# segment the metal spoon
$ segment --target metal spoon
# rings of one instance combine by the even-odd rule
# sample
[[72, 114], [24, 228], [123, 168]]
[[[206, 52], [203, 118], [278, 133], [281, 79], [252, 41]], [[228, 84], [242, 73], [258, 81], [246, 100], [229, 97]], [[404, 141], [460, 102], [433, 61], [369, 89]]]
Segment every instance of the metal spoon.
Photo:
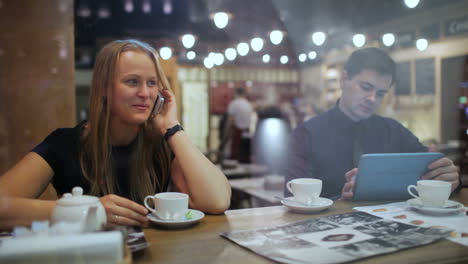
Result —
[[288, 200], [288, 199], [277, 196], [275, 196], [273, 197], [283, 201], [295, 203], [303, 206], [309, 206], [307, 207], [311, 206], [307, 204], [299, 201], [293, 200]]

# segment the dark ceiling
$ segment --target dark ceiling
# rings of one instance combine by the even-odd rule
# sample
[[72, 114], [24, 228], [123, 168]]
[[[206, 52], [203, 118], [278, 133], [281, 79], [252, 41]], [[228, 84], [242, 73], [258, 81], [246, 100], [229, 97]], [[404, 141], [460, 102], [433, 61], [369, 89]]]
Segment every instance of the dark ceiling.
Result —
[[[197, 43], [193, 49], [199, 54], [198, 59], [190, 63], [199, 63], [210, 51], [221, 52], [230, 47], [234, 47], [241, 41], [248, 42], [255, 37], [262, 37], [265, 42], [264, 49], [257, 53], [250, 51], [248, 56], [238, 58], [230, 64], [247, 65], [262, 64], [261, 56], [266, 53], [272, 54], [272, 64], [279, 64], [278, 59], [280, 55], [288, 55], [290, 59], [289, 65], [297, 65], [297, 57], [299, 53], [315, 50], [323, 54], [331, 48], [342, 46], [343, 38], [333, 42], [334, 37], [354, 33], [371, 25], [377, 25], [396, 18], [419, 13], [429, 9], [466, 0], [421, 0], [416, 8], [410, 9], [405, 6], [402, 0], [75, 0], [75, 37], [77, 53], [77, 64], [80, 64], [81, 53], [86, 52], [93, 55], [103, 39], [139, 38], [152, 41], [155, 46], [159, 47], [167, 45], [174, 49], [183, 63], [189, 63], [184, 59], [186, 50], [181, 45], [180, 36], [189, 32], [197, 36]], [[232, 18], [225, 29], [217, 29], [209, 15], [219, 11], [231, 12]], [[270, 43], [268, 35], [274, 28], [288, 32], [285, 39], [278, 47]], [[311, 41], [311, 34], [315, 31], [324, 31], [330, 36], [325, 45], [317, 48]], [[108, 18], [99, 17], [99, 10], [108, 9]], [[125, 12], [125, 4], [133, 3], [133, 12]], [[143, 12], [143, 5], [148, 3], [152, 10], [148, 13]], [[81, 66], [92, 66], [88, 59]], [[170, 12], [164, 12], [164, 7], [170, 7]]]

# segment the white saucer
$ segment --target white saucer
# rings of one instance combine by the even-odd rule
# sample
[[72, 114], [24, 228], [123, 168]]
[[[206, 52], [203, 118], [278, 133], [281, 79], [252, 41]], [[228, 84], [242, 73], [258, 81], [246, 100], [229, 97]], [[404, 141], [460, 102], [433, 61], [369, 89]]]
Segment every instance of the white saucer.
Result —
[[333, 205], [333, 201], [329, 199], [320, 197], [318, 199], [313, 205], [308, 206], [300, 204], [299, 203], [295, 201], [294, 197], [287, 197], [280, 201], [284, 206], [288, 207], [290, 210], [303, 213], [307, 213], [318, 212], [326, 209]]
[[192, 225], [196, 223], [203, 218], [204, 218], [205, 214], [203, 212], [196, 210], [192, 209], [188, 210], [192, 212], [192, 217], [193, 218], [189, 219], [185, 217], [179, 220], [164, 220], [156, 216], [151, 213], [147, 215], [148, 219], [155, 224], [169, 228], [181, 228], [186, 227]]
[[412, 208], [423, 213], [430, 214], [451, 214], [460, 212], [461, 209], [464, 208], [464, 205], [458, 202], [450, 200], [448, 200], [444, 206], [444, 207], [440, 208], [434, 207], [429, 207], [423, 206], [420, 200], [416, 198], [411, 199], [407, 200], [407, 204]]

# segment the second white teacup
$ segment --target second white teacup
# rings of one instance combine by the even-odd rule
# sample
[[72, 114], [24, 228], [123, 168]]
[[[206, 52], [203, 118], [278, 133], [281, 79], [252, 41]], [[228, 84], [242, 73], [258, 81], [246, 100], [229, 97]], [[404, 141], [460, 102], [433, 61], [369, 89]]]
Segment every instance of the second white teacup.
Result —
[[[451, 184], [447, 182], [443, 181], [435, 180], [417, 180], [417, 186], [413, 185], [409, 185], [407, 188], [409, 194], [416, 198], [419, 198], [423, 206], [430, 207], [443, 207], [447, 201], [450, 195], [451, 191]], [[418, 194], [418, 195], [412, 192], [412, 189], [416, 189]]]
[[[152, 196], [146, 196], [144, 200], [144, 204], [146, 208], [158, 217], [164, 220], [178, 220], [182, 219], [188, 210], [188, 205], [189, 197], [186, 193], [172, 192], [162, 192], [164, 193], [159, 193]], [[153, 200], [154, 208], [149, 205], [148, 202], [149, 199]]]
[[313, 205], [320, 195], [322, 188], [322, 181], [318, 179], [306, 178], [299, 178], [289, 181], [286, 185], [287, 189], [292, 193], [297, 201], [303, 203], [307, 205]]

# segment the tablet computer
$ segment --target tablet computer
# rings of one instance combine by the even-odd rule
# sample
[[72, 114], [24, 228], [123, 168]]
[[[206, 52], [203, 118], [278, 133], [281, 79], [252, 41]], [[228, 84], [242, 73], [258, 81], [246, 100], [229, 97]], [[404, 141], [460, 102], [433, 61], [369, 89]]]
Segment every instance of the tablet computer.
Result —
[[361, 156], [358, 167], [358, 172], [355, 181], [353, 200], [358, 201], [383, 200], [403, 200], [411, 198], [407, 191], [407, 186], [412, 184], [415, 185], [418, 180], [428, 171], [427, 166], [434, 161], [443, 157], [443, 153], [433, 152], [425, 152], [421, 153], [396, 153], [366, 154]]

